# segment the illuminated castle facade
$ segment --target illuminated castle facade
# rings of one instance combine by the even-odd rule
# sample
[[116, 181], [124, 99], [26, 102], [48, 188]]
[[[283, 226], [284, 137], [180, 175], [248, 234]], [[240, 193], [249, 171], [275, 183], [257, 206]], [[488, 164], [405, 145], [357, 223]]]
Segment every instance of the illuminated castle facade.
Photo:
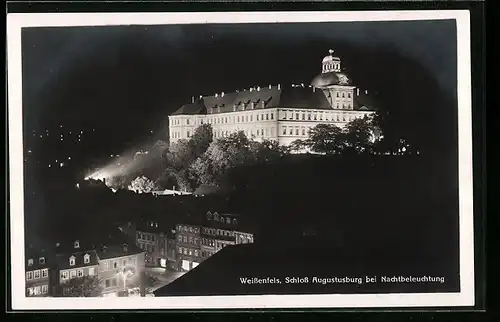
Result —
[[306, 139], [310, 129], [321, 123], [333, 124], [341, 128], [354, 119], [362, 118], [374, 113], [370, 103], [367, 91], [361, 91], [353, 85], [347, 75], [342, 72], [340, 58], [335, 56], [332, 49], [322, 61], [322, 72], [314, 78], [310, 85], [303, 84], [286, 87], [280, 85], [263, 87], [255, 87], [230, 93], [220, 93], [210, 96], [202, 96], [192, 99], [191, 103], [184, 105], [179, 109], [169, 116], [169, 134], [170, 142], [174, 143], [180, 139], [189, 139], [197, 127], [205, 123], [212, 124], [214, 139], [225, 137], [235, 132], [242, 131], [250, 138], [259, 141], [266, 139], [277, 141], [281, 145], [287, 145], [298, 139]]

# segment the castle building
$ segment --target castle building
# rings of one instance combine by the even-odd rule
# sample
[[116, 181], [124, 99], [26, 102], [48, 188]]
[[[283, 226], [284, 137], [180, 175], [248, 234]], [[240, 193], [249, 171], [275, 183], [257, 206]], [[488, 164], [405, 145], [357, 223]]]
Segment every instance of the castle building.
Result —
[[280, 84], [276, 86], [270, 85], [266, 87], [255, 87], [230, 93], [220, 93], [210, 96], [193, 97], [190, 103], [183, 106], [169, 116], [169, 135], [170, 143], [174, 143], [180, 139], [190, 139], [197, 127], [203, 124], [212, 124], [214, 139], [221, 138], [242, 130], [247, 136], [257, 141], [268, 140], [276, 141], [281, 145], [288, 145], [296, 139], [307, 139], [309, 130], [319, 124], [333, 124], [341, 128], [351, 121], [373, 114], [367, 91], [362, 91], [354, 85], [346, 74], [342, 71], [340, 58], [335, 56], [331, 49], [328, 55], [322, 59], [322, 72], [312, 80], [310, 85], [299, 84], [285, 87]]

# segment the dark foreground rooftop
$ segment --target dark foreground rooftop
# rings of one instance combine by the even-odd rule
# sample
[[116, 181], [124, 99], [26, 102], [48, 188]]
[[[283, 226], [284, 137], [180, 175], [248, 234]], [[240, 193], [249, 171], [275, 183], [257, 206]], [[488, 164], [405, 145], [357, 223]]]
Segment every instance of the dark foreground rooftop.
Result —
[[[391, 254], [389, 250], [385, 255], [354, 252], [348, 249], [336, 249], [322, 243], [301, 241], [297, 245], [286, 247], [270, 247], [266, 245], [253, 244], [230, 246], [211, 257], [197, 267], [170, 284], [156, 291], [154, 296], [189, 296], [234, 295], [291, 294], [366, 293], [454, 292], [458, 291], [459, 284], [458, 273], [458, 265], [448, 258], [413, 254]], [[406, 282], [382, 283], [380, 278], [385, 277], [402, 276], [437, 276], [444, 277], [444, 282], [410, 283]], [[250, 284], [241, 282], [244, 278], [274, 279], [275, 283], [258, 283]], [[345, 282], [323, 284], [317, 279], [315, 283], [314, 277], [321, 278], [337, 277]], [[358, 277], [362, 279], [362, 284], [346, 282], [345, 277], [352, 278]], [[297, 279], [307, 278], [308, 282], [294, 283], [286, 283], [288, 277], [291, 282], [293, 277]], [[366, 276], [377, 277], [378, 283], [366, 284]]]

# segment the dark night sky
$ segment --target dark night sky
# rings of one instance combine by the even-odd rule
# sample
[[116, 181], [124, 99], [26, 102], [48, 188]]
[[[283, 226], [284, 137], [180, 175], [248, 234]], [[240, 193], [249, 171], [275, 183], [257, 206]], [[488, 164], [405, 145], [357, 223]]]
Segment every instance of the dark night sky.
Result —
[[[390, 102], [379, 108], [389, 110], [400, 119], [394, 126], [408, 135], [422, 138], [421, 144], [439, 144], [439, 137], [454, 138], [456, 123], [456, 52], [456, 29], [454, 21], [441, 21], [290, 24], [151, 26], [32, 28], [23, 30], [23, 85], [25, 146], [35, 147], [41, 144], [31, 132], [58, 128], [61, 123], [65, 129], [95, 128], [94, 138], [77, 149], [88, 157], [98, 157], [105, 154], [116, 153], [146, 139], [154, 129], [156, 138], [165, 139], [166, 130], [159, 131], [167, 115], [194, 96], [270, 84], [307, 83], [321, 71], [321, 60], [329, 48], [333, 48], [343, 61], [343, 66], [357, 85], [379, 94], [382, 102]], [[61, 150], [57, 145], [44, 149], [45, 154]], [[451, 145], [443, 139], [442, 146]]]

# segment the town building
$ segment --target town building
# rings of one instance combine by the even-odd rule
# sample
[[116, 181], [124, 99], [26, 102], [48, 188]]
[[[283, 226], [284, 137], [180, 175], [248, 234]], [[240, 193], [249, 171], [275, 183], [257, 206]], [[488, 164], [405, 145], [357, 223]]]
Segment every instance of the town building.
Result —
[[188, 271], [196, 267], [202, 262], [227, 246], [239, 244], [254, 243], [254, 234], [245, 229], [243, 219], [239, 216], [234, 214], [214, 212], [208, 211], [205, 215], [197, 219], [198, 223], [184, 224], [177, 224], [176, 229], [177, 255], [177, 269], [184, 271]]
[[242, 131], [249, 137], [258, 141], [267, 140], [277, 141], [281, 145], [289, 145], [297, 139], [306, 139], [311, 129], [319, 124], [333, 124], [342, 128], [351, 121], [371, 115], [374, 111], [367, 91], [362, 91], [354, 85], [342, 69], [340, 58], [333, 55], [331, 49], [329, 53], [322, 61], [322, 72], [312, 80], [311, 85], [297, 84], [291, 86], [273, 85], [262, 87], [254, 87], [229, 93], [219, 93], [209, 96], [193, 97], [190, 103], [183, 106], [169, 116], [169, 139], [172, 144], [180, 139], [190, 139], [197, 127], [203, 124], [212, 124], [214, 139], [225, 137], [235, 132]]
[[[104, 236], [96, 231], [94, 235], [85, 240], [79, 239], [69, 243], [66, 236], [66, 243], [56, 242], [54, 251], [55, 257], [51, 267], [53, 279], [52, 287], [54, 296], [72, 297], [77, 296], [129, 296], [129, 294], [144, 294], [144, 287], [143, 283], [145, 267], [144, 251], [135, 246], [121, 230], [108, 230]], [[84, 293], [79, 290], [79, 282], [88, 285], [81, 289]], [[89, 280], [83, 280], [86, 278], [96, 278]]]
[[145, 221], [140, 221], [135, 230], [135, 237], [136, 245], [145, 252], [145, 261], [146, 265], [156, 267], [175, 267], [175, 234], [174, 225], [160, 220], [147, 220]]
[[29, 245], [25, 252], [25, 266], [26, 278], [25, 282], [26, 294], [27, 297], [45, 297], [51, 295], [50, 278], [51, 269], [50, 266], [52, 258], [50, 258], [46, 250], [42, 248], [40, 250], [32, 246], [34, 245]]
[[112, 245], [102, 245], [96, 250], [99, 266], [99, 277], [103, 296], [109, 297], [124, 296], [128, 296], [131, 290], [138, 290], [134, 293], [144, 294], [144, 287], [143, 282], [145, 267], [145, 252], [132, 245], [128, 245], [126, 242], [121, 245], [116, 244]]
[[57, 275], [54, 284], [54, 296], [72, 296], [69, 292], [70, 281], [76, 278], [81, 278], [85, 276], [98, 276], [98, 260], [96, 252], [92, 249], [82, 248], [79, 240], [75, 240], [72, 245], [72, 247], [68, 247], [68, 245], [61, 246], [61, 244], [56, 244], [56, 260], [54, 270]]

